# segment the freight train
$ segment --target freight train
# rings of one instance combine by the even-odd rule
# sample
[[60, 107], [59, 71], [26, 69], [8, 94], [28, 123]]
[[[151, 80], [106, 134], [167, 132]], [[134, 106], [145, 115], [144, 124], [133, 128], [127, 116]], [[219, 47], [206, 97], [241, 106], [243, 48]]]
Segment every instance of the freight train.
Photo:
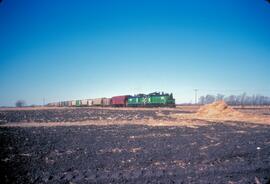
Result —
[[130, 96], [132, 95], [115, 96], [111, 98], [98, 98], [94, 99], [76, 100], [69, 101], [55, 102], [47, 104], [47, 106], [56, 107], [79, 107], [90, 106], [111, 107], [175, 107], [175, 99], [173, 98], [173, 94], [163, 93], [153, 92], [155, 93], [145, 94], [141, 94]]

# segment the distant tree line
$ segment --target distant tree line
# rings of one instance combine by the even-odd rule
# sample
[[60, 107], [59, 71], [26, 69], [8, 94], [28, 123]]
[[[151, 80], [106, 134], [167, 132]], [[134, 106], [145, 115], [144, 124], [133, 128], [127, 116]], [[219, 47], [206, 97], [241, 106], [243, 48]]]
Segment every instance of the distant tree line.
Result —
[[199, 100], [199, 104], [207, 104], [212, 103], [219, 100], [224, 100], [227, 104], [232, 105], [270, 105], [270, 97], [261, 95], [253, 95], [249, 96], [245, 93], [238, 95], [232, 95], [226, 96], [222, 94], [213, 95], [209, 94], [200, 97]]

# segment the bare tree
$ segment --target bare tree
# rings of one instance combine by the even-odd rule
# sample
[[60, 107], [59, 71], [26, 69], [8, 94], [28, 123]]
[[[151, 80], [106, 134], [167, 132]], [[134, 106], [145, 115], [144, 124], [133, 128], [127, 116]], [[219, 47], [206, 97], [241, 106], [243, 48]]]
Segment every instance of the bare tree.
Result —
[[217, 94], [216, 97], [216, 101], [219, 101], [224, 99], [224, 95], [222, 94]]
[[249, 96], [245, 93], [243, 93], [239, 95], [230, 95], [225, 97], [225, 96], [221, 94], [217, 94], [216, 96], [208, 94], [204, 95], [206, 96], [201, 96], [199, 99], [200, 104], [208, 104], [218, 100], [223, 100], [230, 105], [266, 105], [270, 105], [270, 97], [265, 96], [261, 95], [255, 95]]
[[26, 105], [25, 101], [23, 100], [19, 100], [15, 103], [16, 107], [22, 107]]
[[199, 104], [204, 105], [205, 103], [205, 96], [200, 96], [199, 99]]
[[214, 102], [215, 100], [215, 96], [213, 95], [209, 95], [209, 94], [205, 96], [205, 104], [209, 104]]

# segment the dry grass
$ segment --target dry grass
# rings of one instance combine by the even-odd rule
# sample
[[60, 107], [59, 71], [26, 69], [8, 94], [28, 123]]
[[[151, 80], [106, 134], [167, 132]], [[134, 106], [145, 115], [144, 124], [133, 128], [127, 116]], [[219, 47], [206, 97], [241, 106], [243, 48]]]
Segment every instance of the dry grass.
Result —
[[196, 128], [199, 126], [204, 126], [208, 125], [208, 123], [204, 121], [192, 120], [187, 121], [185, 120], [175, 121], [171, 121], [151, 120], [143, 120], [123, 121], [119, 121], [101, 120], [95, 121], [72, 122], [46, 122], [42, 123], [32, 122], [21, 122], [15, 123], [17, 122], [5, 124], [0, 125], [0, 127], [44, 127], [65, 126], [82, 126], [95, 125], [99, 126], [110, 125], [138, 125], [157, 126], [183, 126], [192, 128]]
[[186, 120], [192, 120], [196, 119], [201, 120], [212, 122], [229, 122], [227, 121], [236, 122], [242, 122], [259, 124], [263, 124], [270, 125], [270, 116], [264, 115], [257, 113], [247, 113], [241, 112], [229, 106], [223, 101], [220, 101], [200, 107], [199, 109], [196, 113], [190, 114], [174, 114], [170, 116], [177, 118], [177, 120], [185, 119]]

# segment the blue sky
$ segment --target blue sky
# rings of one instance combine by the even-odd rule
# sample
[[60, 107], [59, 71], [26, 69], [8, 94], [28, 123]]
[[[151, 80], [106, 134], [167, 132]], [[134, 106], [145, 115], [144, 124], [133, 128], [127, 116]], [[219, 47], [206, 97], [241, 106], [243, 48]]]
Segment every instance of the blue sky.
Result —
[[257, 94], [270, 95], [270, 8], [270, 4], [263, 0], [192, 1], [188, 0], [179, 1], [137, 0], [118, 0], [58, 1], [46, 0], [36, 1], [4, 0], [0, 5], [0, 105], [14, 105], [16, 100], [23, 99], [29, 104], [41, 104], [44, 97], [46, 102], [62, 100], [90, 98], [124, 94], [145, 93], [157, 91], [173, 92], [178, 103], [183, 102], [192, 102], [194, 95], [193, 88], [199, 88], [199, 94], [211, 93], [215, 94], [219, 92], [227, 94], [245, 91], [249, 94]]

